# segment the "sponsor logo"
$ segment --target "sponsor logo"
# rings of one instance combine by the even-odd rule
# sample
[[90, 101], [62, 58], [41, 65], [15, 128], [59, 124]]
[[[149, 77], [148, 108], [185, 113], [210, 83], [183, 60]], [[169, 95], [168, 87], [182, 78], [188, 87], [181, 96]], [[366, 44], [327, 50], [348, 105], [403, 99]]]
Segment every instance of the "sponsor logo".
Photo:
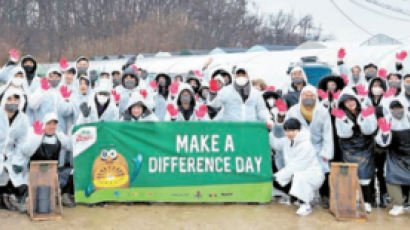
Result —
[[225, 197], [229, 196], [233, 196], [233, 193], [221, 193], [221, 196]]

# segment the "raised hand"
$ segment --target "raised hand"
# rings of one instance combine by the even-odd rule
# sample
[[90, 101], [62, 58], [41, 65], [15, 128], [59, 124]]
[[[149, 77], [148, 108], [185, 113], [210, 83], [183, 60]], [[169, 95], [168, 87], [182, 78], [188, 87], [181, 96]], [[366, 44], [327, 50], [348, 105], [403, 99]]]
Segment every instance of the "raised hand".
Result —
[[391, 122], [387, 122], [387, 121], [384, 117], [377, 119], [377, 123], [380, 129], [383, 133], [386, 133], [390, 131], [391, 129], [392, 124]]
[[338, 59], [344, 59], [344, 58], [346, 54], [346, 52], [344, 48], [340, 48], [338, 51], [337, 55]]
[[67, 99], [71, 96], [72, 92], [71, 90], [69, 91], [68, 92], [67, 86], [61, 86], [60, 88], [60, 92], [63, 98], [66, 99]]
[[375, 113], [375, 107], [371, 106], [367, 106], [369, 107], [362, 109], [361, 114], [362, 116], [366, 118], [367, 117]]
[[113, 95], [115, 102], [115, 103], [119, 103], [120, 99], [120, 94], [117, 93], [116, 90], [112, 90], [111, 93]]
[[45, 131], [43, 128], [43, 124], [40, 121], [36, 120], [33, 124], [33, 129], [35, 134], [39, 135], [43, 135]]
[[284, 113], [287, 111], [287, 106], [285, 102], [281, 99], [279, 99], [275, 101], [275, 105], [278, 109], [279, 112]]
[[43, 90], [47, 90], [51, 88], [50, 84], [49, 83], [49, 79], [45, 77], [42, 77], [40, 81], [41, 87]]
[[337, 118], [340, 119], [344, 119], [345, 115], [344, 111], [341, 109], [337, 108], [333, 108], [331, 111], [331, 114]]
[[175, 108], [174, 104], [170, 103], [171, 104], [168, 104], [166, 108], [168, 112], [172, 118], [176, 117], [178, 113], [178, 110], [179, 109]]
[[199, 118], [204, 118], [204, 117], [206, 114], [208, 109], [206, 105], [203, 104], [199, 106], [198, 110], [195, 110], [196, 116]]

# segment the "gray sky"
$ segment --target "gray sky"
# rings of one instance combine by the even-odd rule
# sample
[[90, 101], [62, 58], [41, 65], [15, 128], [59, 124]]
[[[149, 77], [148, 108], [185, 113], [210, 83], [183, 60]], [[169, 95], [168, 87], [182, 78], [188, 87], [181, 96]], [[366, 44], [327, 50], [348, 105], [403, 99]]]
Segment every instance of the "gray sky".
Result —
[[257, 7], [256, 11], [262, 14], [276, 12], [282, 9], [288, 12], [293, 11], [298, 17], [307, 14], [312, 15], [316, 24], [321, 24], [325, 34], [333, 34], [337, 41], [350, 42], [362, 42], [374, 34], [383, 33], [410, 44], [410, 0], [375, 0], [382, 4], [386, 4], [392, 7], [404, 10], [409, 14], [402, 14], [376, 5], [371, 3], [366, 0], [253, 0]]

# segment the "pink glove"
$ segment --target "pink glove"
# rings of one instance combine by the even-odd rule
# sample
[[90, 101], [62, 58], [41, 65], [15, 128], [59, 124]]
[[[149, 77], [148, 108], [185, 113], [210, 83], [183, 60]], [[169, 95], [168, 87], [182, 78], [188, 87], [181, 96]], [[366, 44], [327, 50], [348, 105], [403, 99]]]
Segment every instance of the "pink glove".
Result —
[[345, 74], [341, 74], [341, 76], [340, 76], [343, 80], [346, 86], [347, 84], [348, 86], [349, 81], [347, 75]]
[[33, 125], [33, 129], [35, 134], [39, 135], [43, 135], [45, 131], [43, 128], [43, 124], [37, 120], [36, 120]]
[[61, 70], [65, 70], [69, 67], [66, 59], [65, 58], [61, 58], [59, 62], [60, 68]]
[[112, 90], [111, 93], [113, 95], [115, 102], [115, 103], [119, 103], [120, 99], [120, 95], [114, 90]]
[[204, 105], [200, 105], [198, 110], [195, 110], [196, 116], [199, 118], [204, 118], [205, 114], [206, 116], [207, 110], [207, 106], [203, 104]]
[[277, 89], [273, 86], [269, 86], [264, 90], [267, 91], [274, 91]]
[[334, 108], [331, 110], [331, 114], [337, 118], [339, 119], [343, 119], [345, 116], [345, 114], [343, 110], [342, 109]]
[[356, 86], [356, 89], [359, 96], [367, 96], [368, 94], [368, 92], [363, 84], [360, 84]]
[[387, 70], [384, 68], [380, 68], [378, 72], [378, 76], [384, 79], [387, 79]]
[[407, 55], [407, 51], [404, 50], [398, 53], [396, 53], [396, 59], [398, 59], [401, 63], [405, 58], [406, 60]]
[[339, 58], [337, 59], [343, 59], [345, 57], [346, 53], [344, 48], [340, 48], [338, 51], [337, 57]]
[[387, 122], [385, 118], [379, 118], [377, 122], [377, 123], [379, 127], [382, 131], [384, 133], [389, 132], [391, 129], [392, 124], [391, 122]]
[[14, 62], [17, 62], [19, 59], [19, 53], [17, 49], [10, 49], [9, 52], [10, 56], [10, 60]]
[[68, 99], [71, 95], [72, 91], [70, 90], [69, 92], [66, 86], [61, 86], [60, 88], [60, 92], [62, 96], [64, 99]]
[[386, 98], [388, 98], [396, 94], [397, 91], [396, 88], [391, 87], [386, 91], [388, 92], [383, 93], [383, 96]]
[[333, 91], [331, 92], [334, 100], [338, 100], [340, 96], [341, 92], [339, 89], [338, 91], [334, 92]]
[[287, 106], [285, 102], [281, 99], [279, 99], [275, 101], [275, 105], [278, 109], [279, 112], [286, 112], [287, 110]]
[[42, 77], [40, 81], [41, 87], [43, 90], [47, 90], [51, 88], [49, 87], [51, 87], [49, 83], [49, 79], [45, 77]]
[[147, 96], [147, 91], [144, 89], [140, 89], [139, 93], [140, 93], [141, 96], [145, 99]]
[[176, 95], [178, 92], [179, 87], [179, 83], [174, 81], [174, 83], [173, 81], [169, 87], [170, 92], [172, 95]]
[[219, 89], [217, 82], [217, 80], [213, 79], [212, 78], [209, 82], [210, 91], [214, 93], [218, 91]]
[[318, 91], [317, 92], [319, 97], [323, 100], [323, 99], [327, 99], [328, 97], [328, 93], [322, 90], [323, 89], [318, 89]]
[[178, 113], [178, 109], [176, 108], [175, 107], [172, 103], [171, 103], [167, 105], [167, 108], [166, 106], [168, 113], [172, 116], [170, 117], [175, 117]]
[[151, 80], [149, 83], [150, 87], [155, 90], [159, 87], [158, 86], [156, 80]]
[[132, 67], [131, 68], [136, 72], [138, 71], [138, 67], [134, 64], [130, 66]]
[[374, 114], [375, 110], [375, 107], [371, 106], [366, 107], [368, 108], [364, 108], [361, 112], [361, 113], [363, 117], [367, 117], [373, 114]]
[[196, 70], [192, 72], [195, 73], [193, 74], [200, 78], [204, 77], [203, 76], [203, 74], [200, 70]]

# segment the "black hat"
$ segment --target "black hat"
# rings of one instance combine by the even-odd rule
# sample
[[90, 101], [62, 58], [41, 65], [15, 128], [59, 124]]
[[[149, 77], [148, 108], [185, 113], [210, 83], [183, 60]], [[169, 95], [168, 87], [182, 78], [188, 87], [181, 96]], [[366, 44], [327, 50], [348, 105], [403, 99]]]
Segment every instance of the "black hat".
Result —
[[345, 87], [345, 83], [343, 79], [339, 76], [335, 75], [329, 75], [320, 79], [320, 81], [318, 83], [318, 89], [323, 89], [321, 90], [327, 91], [327, 83], [330, 81], [334, 81], [336, 84], [337, 90], [341, 90]]
[[283, 126], [284, 130], [299, 130], [301, 129], [301, 125], [300, 121], [295, 118], [291, 118], [287, 120], [286, 120]]
[[378, 68], [375, 64], [371, 63], [370, 63], [366, 65], [365, 65], [363, 69], [366, 70], [368, 68], [374, 67], [374, 68], [378, 69]]

